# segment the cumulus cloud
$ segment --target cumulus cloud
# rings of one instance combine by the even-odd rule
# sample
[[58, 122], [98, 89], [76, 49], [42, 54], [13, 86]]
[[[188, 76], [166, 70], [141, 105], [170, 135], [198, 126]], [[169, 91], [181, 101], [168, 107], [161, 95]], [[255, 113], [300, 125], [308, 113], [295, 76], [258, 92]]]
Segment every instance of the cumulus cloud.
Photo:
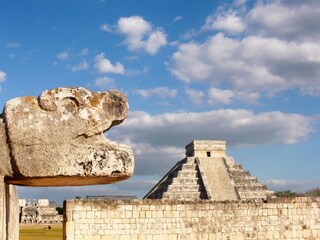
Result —
[[233, 90], [214, 88], [215, 87], [208, 89], [208, 104], [211, 105], [227, 105], [231, 104], [235, 102], [235, 100], [238, 100], [244, 103], [253, 105], [258, 103], [258, 99], [260, 98], [260, 94], [256, 92], [248, 92], [247, 90], [243, 91], [231, 91]]
[[318, 0], [299, 1], [285, 0], [275, 0], [277, 1], [258, 2], [243, 18], [249, 26], [248, 32], [269, 37], [274, 37], [289, 40], [306, 40], [310, 41], [319, 40], [320, 34], [318, 22], [320, 22], [320, 9]]
[[106, 77], [100, 77], [95, 80], [94, 85], [99, 88], [104, 90], [109, 89], [114, 87], [114, 80], [112, 78]]
[[5, 72], [1, 71], [0, 72], [0, 83], [5, 81], [6, 80], [7, 74]]
[[209, 104], [212, 105], [226, 104], [230, 104], [232, 101], [233, 96], [234, 98], [234, 92], [230, 90], [226, 90], [215, 88], [211, 88], [208, 93], [209, 97]]
[[220, 6], [217, 10], [207, 17], [201, 30], [216, 30], [231, 34], [235, 34], [244, 32], [248, 35], [257, 35], [267, 37], [273, 37], [292, 41], [299, 40], [310, 40], [319, 39], [320, 33], [317, 23], [320, 21], [320, 9], [318, 0], [299, 1], [285, 0], [257, 1], [254, 2], [253, 7], [246, 6], [247, 0], [238, 0], [226, 6]]
[[204, 93], [203, 91], [190, 88], [186, 88], [185, 91], [185, 92], [190, 99], [194, 104], [199, 105], [203, 103]]
[[244, 22], [241, 17], [237, 16], [237, 12], [232, 11], [224, 13], [207, 17], [204, 25], [201, 30], [216, 30], [223, 31], [230, 34], [236, 34], [240, 33], [244, 31], [246, 27]]
[[106, 58], [104, 53], [102, 53], [100, 54], [95, 56], [95, 63], [94, 68], [100, 73], [110, 73], [119, 74], [123, 74], [125, 73], [125, 69], [123, 65], [122, 64], [118, 62], [114, 65], [112, 64], [110, 60]]
[[178, 51], [173, 54], [171, 61], [171, 72], [180, 79], [186, 82], [196, 81], [199, 82], [207, 82], [216, 86], [222, 83], [227, 84], [230, 89], [249, 92], [266, 93], [271, 94], [275, 92], [295, 88], [299, 89], [303, 93], [316, 95], [320, 95], [320, 44], [308, 42], [302, 43], [290, 42], [273, 38], [265, 38], [257, 36], [250, 36], [243, 39], [233, 39], [219, 33], [202, 43], [191, 42], [180, 45]]
[[76, 72], [85, 70], [89, 69], [89, 66], [87, 62], [85, 61], [80, 62], [78, 65], [72, 67], [71, 70], [71, 71]]
[[138, 89], [134, 91], [137, 94], [144, 98], [147, 98], [151, 96], [155, 96], [163, 98], [167, 98], [169, 97], [173, 98], [176, 97], [177, 93], [177, 90], [175, 89], [171, 89], [167, 87], [155, 87], [157, 88], [147, 89]]
[[247, 110], [229, 110], [223, 110], [204, 112], [198, 112], [168, 113], [157, 115], [151, 115], [145, 112], [131, 112], [128, 118], [123, 124], [108, 132], [108, 137], [113, 140], [124, 143], [131, 144], [135, 152], [136, 164], [136, 173], [141, 175], [156, 174], [164, 174], [177, 161], [184, 157], [184, 146], [188, 143], [195, 139], [221, 139], [226, 140], [229, 146], [243, 146], [269, 144], [293, 144], [307, 139], [313, 131], [313, 118], [307, 117], [302, 115], [277, 112], [268, 112], [256, 114]]
[[69, 52], [67, 51], [66, 51], [59, 53], [57, 56], [58, 60], [59, 60], [63, 61], [68, 59], [70, 56]]
[[[173, 75], [185, 82], [195, 82], [208, 84], [216, 88], [208, 92], [210, 104], [229, 104], [236, 101], [255, 103], [262, 97], [270, 97], [279, 91], [297, 90], [302, 94], [320, 96], [320, 31], [318, 25], [320, 21], [320, 6], [318, 0], [303, 1], [281, 0], [257, 1], [251, 6], [244, 0], [238, 0], [220, 7], [214, 13], [206, 18], [201, 30], [214, 30], [214, 35], [201, 42], [190, 41], [185, 43], [179, 43], [177, 51], [173, 54], [168, 66]], [[217, 98], [218, 93], [227, 94]], [[224, 89], [224, 93], [218, 90]]]
[[136, 50], [143, 50], [152, 55], [158, 51], [160, 47], [165, 46], [167, 43], [166, 36], [165, 32], [159, 29], [154, 28], [151, 23], [145, 20], [139, 16], [133, 16], [129, 17], [124, 17], [120, 18], [117, 24], [117, 29], [120, 34], [124, 34], [125, 36], [124, 44], [128, 47], [128, 49], [133, 51]]

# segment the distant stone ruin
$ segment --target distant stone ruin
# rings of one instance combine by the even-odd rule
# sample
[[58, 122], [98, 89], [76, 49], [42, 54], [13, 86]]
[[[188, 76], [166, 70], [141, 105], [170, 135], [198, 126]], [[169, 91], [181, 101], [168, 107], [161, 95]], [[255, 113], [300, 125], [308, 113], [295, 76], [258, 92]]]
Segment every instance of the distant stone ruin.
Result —
[[226, 155], [226, 142], [213, 140], [195, 140], [186, 146], [186, 158], [178, 162], [150, 191], [144, 198], [147, 199], [155, 199], [192, 200], [205, 200], [222, 201], [247, 200], [262, 201], [275, 196], [274, 192], [268, 190], [266, 186], [258, 182], [257, 178], [251, 176], [249, 171], [243, 170], [242, 166], [234, 161], [232, 157]]
[[35, 186], [72, 186], [96, 184], [108, 184], [129, 178], [133, 173], [134, 163], [132, 150], [129, 146], [119, 145], [106, 139], [103, 133], [112, 127], [123, 122], [128, 114], [128, 104], [126, 98], [122, 93], [112, 90], [104, 92], [93, 92], [81, 87], [57, 88], [43, 92], [38, 98], [29, 96], [12, 99], [6, 103], [0, 119], [0, 217], [0, 240], [18, 240], [18, 201], [14, 185]]
[[47, 199], [37, 199], [39, 200], [33, 202], [29, 201], [26, 201], [26, 199], [19, 199], [19, 223], [22, 224], [52, 224], [63, 223], [63, 215], [59, 215], [57, 210], [55, 206], [50, 205], [49, 200]]

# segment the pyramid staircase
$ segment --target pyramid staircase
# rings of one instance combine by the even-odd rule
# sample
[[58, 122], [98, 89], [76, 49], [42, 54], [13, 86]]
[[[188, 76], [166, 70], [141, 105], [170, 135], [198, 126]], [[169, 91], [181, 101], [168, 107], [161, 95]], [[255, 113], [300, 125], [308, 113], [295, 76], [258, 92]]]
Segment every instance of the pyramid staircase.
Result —
[[204, 199], [208, 199], [207, 193], [198, 167], [194, 158], [192, 157], [188, 157], [178, 162], [159, 182], [146, 196], [145, 198], [156, 199], [173, 199], [191, 201], [199, 200]]
[[242, 167], [242, 165], [235, 162], [232, 157], [226, 157], [225, 159], [226, 165], [228, 169], [229, 174], [232, 180], [241, 200], [262, 199], [273, 198], [275, 197], [275, 193], [267, 189], [266, 185], [260, 183], [256, 177], [251, 176], [251, 175], [249, 171], [245, 171]]
[[[207, 200], [222, 201], [229, 200], [258, 201], [262, 201], [270, 197], [275, 197], [274, 192], [268, 190], [266, 186], [262, 184], [254, 177], [252, 177], [249, 171], [245, 171], [240, 164], [236, 163], [233, 158], [221, 153], [221, 144], [226, 143], [222, 141], [194, 141], [192, 144], [191, 154], [196, 156], [190, 156], [190, 149], [187, 149], [187, 157], [176, 164], [147, 194], [143, 199], [171, 199], [187, 201]], [[195, 149], [197, 145], [214, 146], [215, 142], [219, 142], [218, 150], [212, 155], [207, 152], [201, 154]], [[186, 147], [190, 148], [190, 144]]]

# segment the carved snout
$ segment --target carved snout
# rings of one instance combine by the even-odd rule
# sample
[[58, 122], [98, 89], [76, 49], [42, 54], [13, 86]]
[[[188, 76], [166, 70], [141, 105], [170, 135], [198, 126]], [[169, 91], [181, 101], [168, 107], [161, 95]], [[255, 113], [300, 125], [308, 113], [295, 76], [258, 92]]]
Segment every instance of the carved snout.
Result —
[[105, 92], [92, 92], [79, 86], [78, 88], [60, 88], [44, 91], [38, 99], [39, 105], [43, 110], [50, 111], [58, 111], [62, 114], [71, 114], [76, 115], [80, 118], [86, 120], [87, 124], [84, 128], [79, 131], [77, 135], [84, 135], [88, 137], [97, 134], [104, 132], [111, 128], [113, 126], [120, 124], [128, 115], [128, 104], [125, 95], [114, 90], [110, 90]]
[[78, 88], [57, 88], [43, 92], [38, 98], [32, 97], [20, 97], [7, 102], [3, 115], [4, 120], [0, 126], [0, 142], [6, 143], [1, 156], [7, 160], [4, 168], [0, 168], [0, 172], [5, 173], [8, 182], [12, 184], [47, 186], [94, 184], [104, 184], [122, 180], [132, 175], [134, 162], [131, 147], [118, 145], [106, 139], [102, 133], [113, 126], [121, 123], [128, 115], [128, 106], [125, 95], [113, 90], [105, 92], [93, 92], [80, 87]]

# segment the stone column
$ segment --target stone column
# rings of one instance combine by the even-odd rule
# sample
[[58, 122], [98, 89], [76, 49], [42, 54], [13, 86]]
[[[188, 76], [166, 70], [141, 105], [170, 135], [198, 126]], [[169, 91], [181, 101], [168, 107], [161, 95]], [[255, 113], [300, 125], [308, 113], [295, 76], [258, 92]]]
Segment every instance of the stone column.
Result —
[[0, 238], [6, 240], [6, 210], [5, 191], [6, 193], [5, 188], [4, 177], [2, 176], [0, 176]]
[[15, 186], [4, 183], [4, 179], [3, 175], [0, 179], [0, 239], [5, 240], [19, 240], [19, 207], [17, 194]]
[[19, 209], [18, 198], [16, 188], [14, 185], [6, 184], [5, 182], [6, 198], [6, 224], [7, 240], [19, 240]]

